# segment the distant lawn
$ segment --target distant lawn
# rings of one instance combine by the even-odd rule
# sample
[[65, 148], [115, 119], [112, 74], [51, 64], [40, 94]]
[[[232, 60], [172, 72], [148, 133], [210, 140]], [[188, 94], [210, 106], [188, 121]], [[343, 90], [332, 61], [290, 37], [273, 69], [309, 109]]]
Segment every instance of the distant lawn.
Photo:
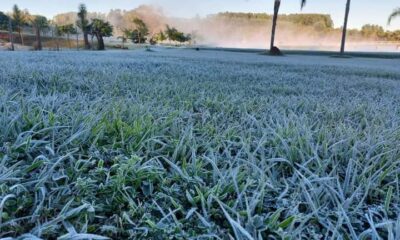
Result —
[[[365, 52], [349, 51], [344, 54], [344, 57], [353, 57], [370, 58], [393, 59], [400, 59], [400, 52]], [[282, 49], [282, 52], [287, 55], [295, 55], [318, 56], [322, 56], [341, 57], [338, 51], [310, 50], [302, 50]], [[236, 48], [212, 47], [198, 47], [202, 50], [221, 51], [234, 52], [253, 53], [268, 54], [268, 49]]]

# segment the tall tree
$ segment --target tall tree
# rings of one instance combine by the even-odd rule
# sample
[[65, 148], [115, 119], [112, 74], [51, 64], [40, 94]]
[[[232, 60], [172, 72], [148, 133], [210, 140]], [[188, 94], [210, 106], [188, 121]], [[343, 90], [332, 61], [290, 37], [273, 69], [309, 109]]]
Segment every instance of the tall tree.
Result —
[[5, 14], [4, 13], [0, 11], [0, 30], [8, 30], [8, 26], [10, 18], [10, 17]]
[[60, 32], [61, 30], [62, 35], [67, 35], [67, 40], [69, 48], [71, 48], [70, 37], [71, 34], [75, 34], [77, 33], [75, 28], [73, 24], [69, 24], [65, 25], [59, 26]]
[[10, 45], [11, 43], [10, 50], [13, 51], [14, 51], [14, 38], [12, 28], [12, 21], [10, 17], [8, 20], [8, 25], [9, 37]]
[[97, 50], [105, 50], [104, 37], [108, 37], [112, 36], [113, 28], [109, 22], [106, 22], [100, 19], [93, 19], [91, 24], [90, 25], [90, 31], [92, 35], [96, 37], [98, 44]]
[[344, 26], [343, 24], [342, 36], [340, 52], [342, 54], [344, 54], [346, 41], [347, 29], [348, 21], [349, 11], [350, 13], [351, 0], [347, 0], [345, 13]]
[[270, 53], [272, 53], [275, 46], [275, 37], [277, 22], [279, 12], [281, 1], [279, 0], [275, 0], [274, 3], [274, 12], [272, 24], [271, 40], [270, 43]]
[[78, 15], [77, 13], [78, 17], [77, 26], [82, 30], [84, 38], [85, 48], [86, 49], [91, 49], [88, 36], [90, 27], [89, 25], [88, 14], [87, 9], [85, 4], [80, 4], [79, 6]]
[[30, 21], [34, 30], [36, 37], [35, 50], [42, 50], [42, 45], [41, 32], [47, 28], [49, 27], [49, 25], [46, 17], [38, 15], [34, 15], [36, 16], [30, 16]]
[[125, 36], [130, 39], [131, 39], [132, 42], [138, 44], [145, 43], [149, 34], [149, 30], [147, 26], [144, 22], [144, 21], [140, 19], [135, 17], [133, 20], [134, 26], [135, 24], [135, 29], [131, 30], [127, 30], [127, 29], [123, 31]]
[[144, 22], [144, 21], [138, 18], [134, 18], [133, 22], [136, 26], [136, 29], [134, 30], [137, 34], [138, 38], [138, 43], [144, 43], [146, 40], [146, 38], [149, 33], [148, 27], [147, 26]]
[[15, 4], [13, 7], [12, 18], [17, 31], [21, 40], [21, 44], [24, 45], [23, 30], [24, 25], [27, 23], [27, 14], [20, 10], [18, 6]]
[[[274, 54], [275, 42], [275, 37], [277, 24], [279, 12], [280, 7], [281, 3], [281, 0], [275, 0], [274, 3], [274, 12], [272, 24], [272, 28], [270, 46], [270, 53], [273, 54]], [[301, 0], [301, 8], [303, 8], [305, 6], [306, 2], [306, 0]]]
[[388, 24], [390, 24], [393, 19], [400, 16], [400, 8], [395, 8], [397, 9], [394, 9], [392, 13], [389, 17], [388, 20]]
[[168, 25], [166, 25], [166, 27], [165, 34], [170, 41], [173, 41], [182, 43], [187, 42], [191, 40], [191, 36], [190, 34], [186, 34], [177, 30], [175, 27], [171, 27]]

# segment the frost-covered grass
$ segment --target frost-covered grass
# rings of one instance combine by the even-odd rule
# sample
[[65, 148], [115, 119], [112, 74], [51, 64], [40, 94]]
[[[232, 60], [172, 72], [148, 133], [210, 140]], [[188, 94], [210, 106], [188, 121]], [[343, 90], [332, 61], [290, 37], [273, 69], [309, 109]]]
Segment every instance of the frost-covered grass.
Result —
[[398, 179], [400, 174], [400, 60], [336, 59], [327, 57], [291, 56], [274, 58], [255, 54], [182, 50], [157, 50], [152, 52], [119, 52], [1, 53], [0, 75], [0, 237], [80, 239], [144, 239], [324, 239], [400, 239], [400, 188]]

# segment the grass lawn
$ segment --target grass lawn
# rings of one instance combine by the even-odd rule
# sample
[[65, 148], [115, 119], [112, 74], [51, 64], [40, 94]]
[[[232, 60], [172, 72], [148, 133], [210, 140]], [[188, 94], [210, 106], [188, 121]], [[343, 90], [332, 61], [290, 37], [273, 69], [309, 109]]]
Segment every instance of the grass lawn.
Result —
[[160, 49], [152, 51], [64, 52], [1, 52], [0, 58], [0, 237], [83, 239], [271, 239], [373, 239], [378, 236], [383, 239], [400, 239], [400, 59], [334, 58], [327, 56], [288, 55], [284, 57], [273, 57], [253, 53]]

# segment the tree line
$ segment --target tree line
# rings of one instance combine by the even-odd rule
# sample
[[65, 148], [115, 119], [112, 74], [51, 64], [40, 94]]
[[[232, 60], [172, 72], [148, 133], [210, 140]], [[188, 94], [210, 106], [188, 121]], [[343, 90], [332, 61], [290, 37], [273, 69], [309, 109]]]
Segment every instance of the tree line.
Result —
[[135, 17], [132, 22], [134, 23], [135, 27], [132, 29], [123, 29], [123, 33], [119, 38], [125, 42], [129, 39], [135, 44], [140, 44], [148, 42], [153, 45], [157, 43], [166, 41], [167, 40], [180, 43], [189, 42], [192, 38], [191, 34], [186, 34], [177, 30], [175, 27], [170, 27], [167, 23], [165, 31], [159, 31], [158, 33], [154, 34], [149, 38], [150, 33], [147, 25], [142, 19]]
[[[342, 29], [338, 28], [335, 28], [333, 21], [330, 15], [320, 14], [280, 14], [279, 18], [281, 22], [291, 23], [299, 27], [309, 27], [313, 29], [316, 34], [322, 33], [326, 35], [333, 34]], [[383, 27], [375, 24], [365, 24], [359, 29], [348, 29], [348, 35], [355, 39], [360, 40], [365, 39], [369, 40], [388, 41], [400, 41], [400, 30], [394, 31], [385, 31]], [[264, 24], [271, 21], [273, 16], [265, 13], [247, 13], [225, 12], [216, 14], [210, 17], [217, 19], [224, 19], [230, 21], [235, 21], [236, 23], [249, 22], [255, 23], [260, 20]]]
[[[79, 6], [78, 13], [69, 13], [57, 15], [53, 20], [47, 20], [44, 16], [36, 15], [30, 15], [28, 11], [19, 9], [17, 5], [14, 6], [12, 12], [7, 15], [0, 11], [0, 29], [4, 29], [17, 32], [23, 46], [24, 44], [23, 28], [29, 27], [33, 30], [36, 36], [35, 49], [39, 50], [42, 48], [40, 39], [40, 35], [45, 29], [52, 28], [56, 37], [67, 36], [68, 45], [70, 45], [70, 34], [77, 34], [79, 29], [83, 35], [85, 49], [90, 49], [95, 48], [102, 51], [105, 47], [103, 38], [115, 35], [122, 41], [123, 46], [129, 40], [135, 44], [149, 43], [154, 44], [168, 40], [174, 42], [187, 42], [192, 40], [194, 36], [179, 31], [175, 28], [165, 24], [165, 20], [159, 13], [143, 5], [136, 10], [128, 11], [112, 10], [108, 15], [88, 12], [86, 6], [82, 4]], [[348, 17], [350, 13], [351, 0], [346, 1], [344, 22], [343, 27], [339, 29], [334, 27], [333, 21], [329, 15], [317, 14], [299, 14], [279, 15], [281, 0], [274, 0], [274, 13], [271, 15], [263, 13], [220, 13], [209, 17], [214, 18], [223, 18], [236, 21], [246, 21], [250, 20], [255, 21], [259, 21], [266, 25], [265, 21], [271, 22], [272, 27], [271, 29], [270, 52], [280, 54], [279, 50], [275, 45], [275, 40], [278, 24], [278, 20], [284, 22], [292, 23], [301, 26], [312, 27], [315, 31], [325, 35], [331, 33], [341, 31], [341, 44], [340, 53], [344, 53], [347, 35], [356, 38], [366, 38], [385, 41], [400, 41], [400, 31], [385, 31], [382, 26], [366, 24], [360, 30], [354, 29], [347, 29]], [[389, 17], [388, 24], [396, 17], [400, 15], [400, 8], [396, 8]], [[307, 0], [300, 0], [300, 8], [304, 8]], [[93, 46], [93, 38], [96, 38], [97, 46]], [[150, 19], [144, 19], [147, 15], [152, 15]], [[164, 29], [155, 33], [154, 29]], [[159, 26], [164, 23], [163, 27]]]
[[[90, 49], [105, 50], [105, 45], [104, 38], [113, 36], [114, 27], [110, 22], [100, 18], [90, 18], [90, 15], [85, 4], [80, 4], [76, 16], [76, 21], [73, 23], [68, 23], [61, 25], [56, 22], [58, 21], [48, 20], [45, 16], [37, 15], [32, 15], [26, 10], [22, 10], [16, 5], [13, 6], [12, 12], [7, 15], [0, 11], [0, 30], [8, 30], [11, 44], [11, 50], [14, 50], [14, 30], [18, 35], [22, 46], [25, 45], [23, 30], [28, 27], [34, 31], [36, 40], [33, 46], [35, 50], [43, 50], [41, 33], [51, 29], [52, 33], [57, 40], [57, 49], [59, 49], [58, 37], [66, 36], [69, 47], [71, 48], [70, 35], [74, 34], [78, 34], [80, 29], [83, 36], [84, 49]], [[130, 22], [134, 25], [129, 28], [123, 28], [118, 38], [121, 39], [123, 44], [130, 40], [135, 44], [149, 43], [154, 44], [167, 40], [181, 43], [191, 41], [191, 35], [179, 31], [175, 28], [168, 25], [165, 26], [165, 31], [160, 31], [150, 36], [149, 28], [143, 20], [137, 17], [133, 17]], [[97, 45], [93, 46], [93, 39], [96, 38]]]

